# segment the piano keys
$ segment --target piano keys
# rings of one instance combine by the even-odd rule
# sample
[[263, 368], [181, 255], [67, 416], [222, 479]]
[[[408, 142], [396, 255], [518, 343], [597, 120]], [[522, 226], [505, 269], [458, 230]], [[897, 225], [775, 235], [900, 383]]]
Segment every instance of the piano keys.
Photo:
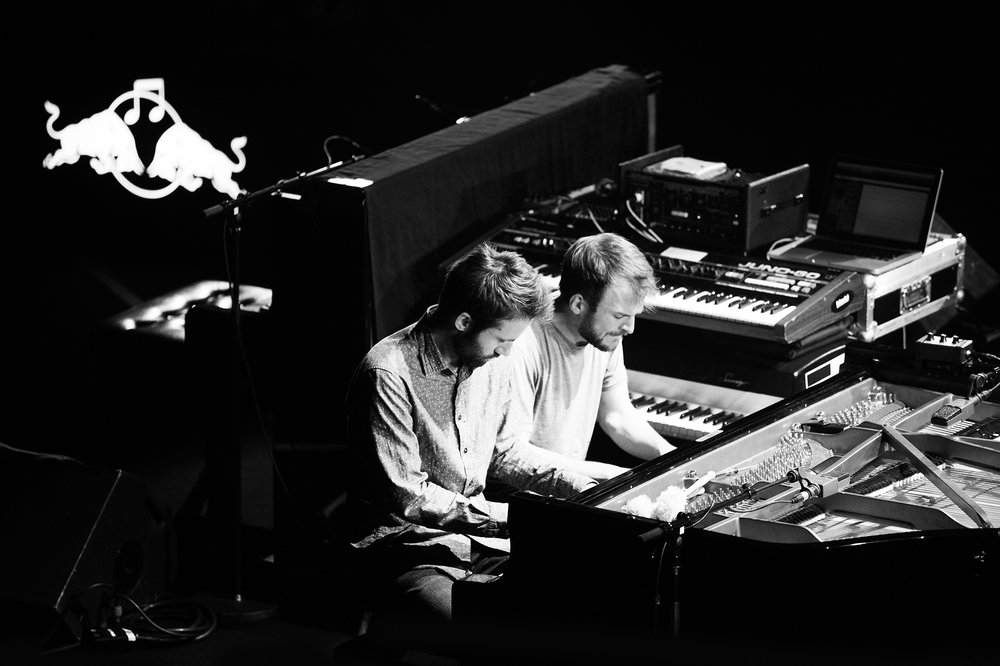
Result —
[[742, 418], [743, 414], [726, 410], [714, 409], [692, 403], [635, 393], [631, 393], [630, 398], [632, 403], [646, 418], [661, 435], [668, 438], [675, 437], [695, 441], [705, 439], [721, 431], [723, 426]]
[[637, 370], [628, 369], [630, 399], [632, 403], [656, 431], [668, 440], [682, 440], [686, 442], [696, 442], [710, 438], [748, 414], [755, 412], [779, 401], [779, 397], [697, 382], [675, 377], [663, 376]]

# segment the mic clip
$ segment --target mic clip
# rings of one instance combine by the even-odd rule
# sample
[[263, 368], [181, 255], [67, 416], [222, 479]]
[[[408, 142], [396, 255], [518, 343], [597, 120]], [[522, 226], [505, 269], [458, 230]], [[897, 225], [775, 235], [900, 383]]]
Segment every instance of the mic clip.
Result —
[[837, 434], [844, 431], [849, 425], [845, 423], [830, 422], [819, 419], [813, 419], [799, 424], [804, 432], [820, 434]]
[[849, 484], [850, 475], [845, 475], [841, 477], [827, 477], [808, 470], [802, 470], [797, 473], [800, 486], [800, 491], [791, 498], [791, 502], [800, 503], [813, 498], [820, 498], [840, 491]]

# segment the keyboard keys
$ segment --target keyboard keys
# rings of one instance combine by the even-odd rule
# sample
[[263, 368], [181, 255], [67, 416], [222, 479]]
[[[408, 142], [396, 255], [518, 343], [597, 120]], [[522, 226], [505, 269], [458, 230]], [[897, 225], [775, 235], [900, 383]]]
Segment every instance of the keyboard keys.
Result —
[[742, 415], [732, 411], [700, 405], [683, 401], [663, 398], [637, 393], [630, 393], [630, 401], [658, 431], [668, 437], [677, 437], [690, 440], [700, 440], [711, 436], [722, 430], [724, 426], [742, 417]]
[[678, 286], [666, 285], [660, 292], [650, 297], [647, 302], [650, 307], [670, 312], [678, 312], [767, 327], [777, 324], [781, 319], [795, 311], [795, 306], [765, 297], [734, 293], [716, 289], [705, 289], [701, 290]]

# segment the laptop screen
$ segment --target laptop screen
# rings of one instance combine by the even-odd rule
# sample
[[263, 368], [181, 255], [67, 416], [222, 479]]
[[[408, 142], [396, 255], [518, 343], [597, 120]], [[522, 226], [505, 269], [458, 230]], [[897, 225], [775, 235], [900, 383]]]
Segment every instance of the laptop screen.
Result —
[[839, 161], [834, 165], [817, 228], [818, 234], [906, 249], [923, 250], [927, 241], [940, 187], [943, 170], [934, 168], [884, 166], [854, 162]]

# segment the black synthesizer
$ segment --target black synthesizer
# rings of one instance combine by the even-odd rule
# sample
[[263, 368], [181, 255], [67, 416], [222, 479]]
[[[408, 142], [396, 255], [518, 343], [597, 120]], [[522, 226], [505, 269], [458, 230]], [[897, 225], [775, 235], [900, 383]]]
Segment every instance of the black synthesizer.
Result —
[[842, 324], [846, 325], [850, 316], [864, 305], [864, 287], [860, 273], [758, 259], [735, 257], [670, 248], [660, 255], [647, 255], [658, 276], [658, 292], [647, 300], [647, 310], [642, 316], [675, 324], [784, 343], [796, 342], [814, 333]]
[[486, 240], [499, 250], [509, 250], [519, 253], [546, 278], [554, 282], [558, 279], [563, 256], [570, 246], [579, 238], [607, 231], [620, 232], [615, 225], [615, 217], [619, 214], [602, 201], [595, 202], [574, 200], [567, 197], [561, 197], [562, 203], [529, 209], [505, 216], [502, 221], [465, 244], [460, 251], [449, 255], [447, 260], [438, 265], [442, 274], [452, 262], [467, 254], [477, 244]]

